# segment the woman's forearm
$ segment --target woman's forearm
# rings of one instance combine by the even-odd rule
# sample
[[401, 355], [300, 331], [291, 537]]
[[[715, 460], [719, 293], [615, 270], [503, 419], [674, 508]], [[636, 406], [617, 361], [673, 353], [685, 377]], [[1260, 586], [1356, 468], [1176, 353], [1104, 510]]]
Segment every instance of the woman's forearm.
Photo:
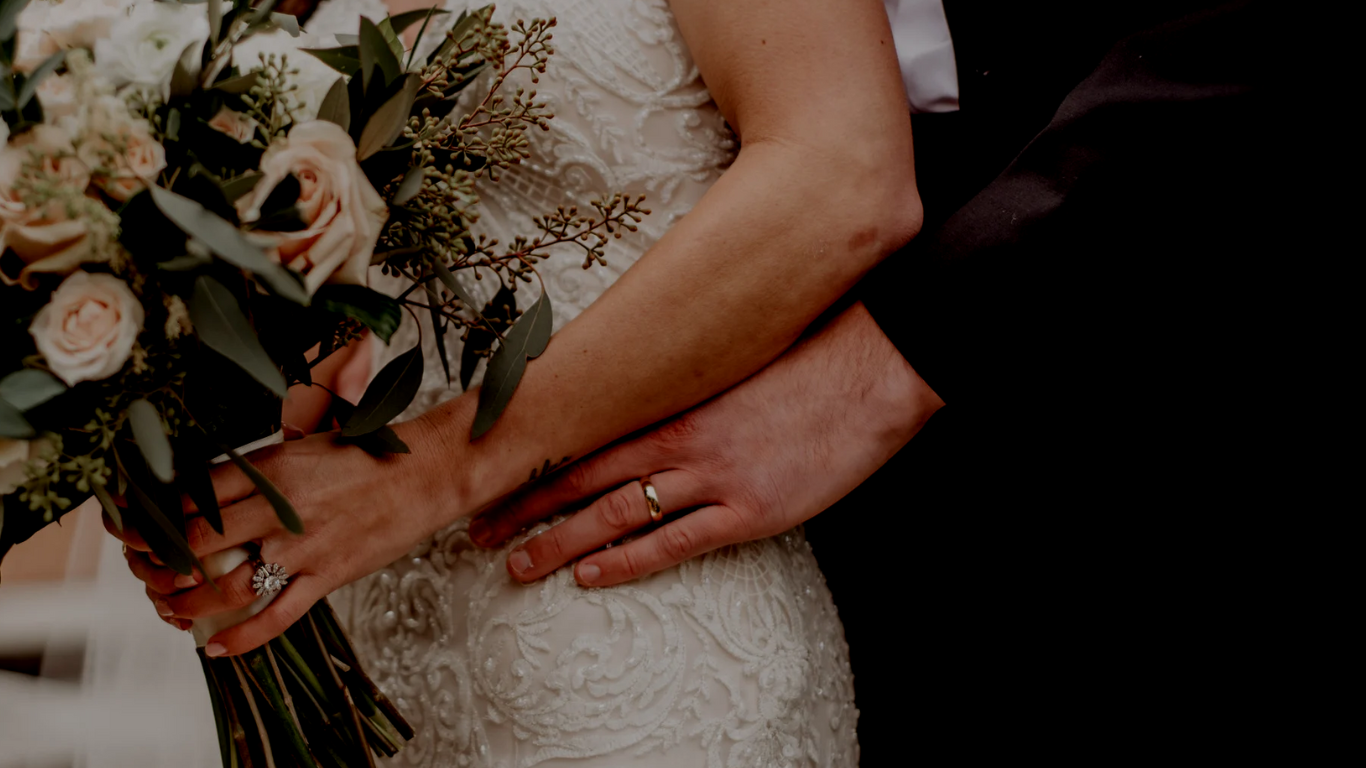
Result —
[[[783, 352], [809, 324], [879, 260], [912, 237], [920, 222], [912, 174], [894, 165], [859, 167], [831, 159], [823, 164], [787, 145], [763, 143], [747, 147], [698, 205], [594, 304], [556, 334], [543, 356], [529, 363], [525, 376], [498, 424], [476, 443], [467, 442], [476, 399], [472, 392], [422, 419], [436, 454], [458, 463], [460, 513], [470, 513], [514, 489], [545, 462], [580, 457], [613, 440], [690, 407], [746, 378]], [[894, 162], [910, 163], [908, 145]]]

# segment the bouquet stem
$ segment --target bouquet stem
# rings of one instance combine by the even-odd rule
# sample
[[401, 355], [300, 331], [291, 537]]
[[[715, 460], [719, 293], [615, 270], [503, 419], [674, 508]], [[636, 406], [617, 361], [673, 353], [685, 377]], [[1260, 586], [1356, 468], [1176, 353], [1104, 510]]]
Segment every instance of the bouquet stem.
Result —
[[375, 768], [373, 753], [392, 757], [414, 733], [410, 726], [364, 672], [331, 607], [324, 599], [279, 637], [257, 649], [237, 657], [211, 658], [199, 652], [214, 709], [223, 768]]

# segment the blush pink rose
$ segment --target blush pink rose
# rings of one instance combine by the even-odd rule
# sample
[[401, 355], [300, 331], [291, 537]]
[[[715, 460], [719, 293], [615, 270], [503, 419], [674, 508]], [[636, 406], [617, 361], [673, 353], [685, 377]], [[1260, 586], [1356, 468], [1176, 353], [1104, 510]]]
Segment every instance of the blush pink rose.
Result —
[[371, 256], [388, 215], [387, 206], [366, 177], [355, 158], [356, 146], [345, 131], [329, 121], [310, 121], [296, 126], [286, 139], [274, 142], [261, 158], [260, 170], [265, 174], [252, 191], [235, 203], [243, 222], [250, 223], [260, 218], [260, 208], [276, 185], [291, 173], [300, 182], [301, 190], [296, 206], [307, 228], [296, 232], [252, 232], [253, 236], [276, 261], [302, 274], [310, 294], [327, 281], [365, 285]]
[[82, 381], [104, 379], [119, 371], [128, 359], [144, 321], [144, 309], [125, 282], [111, 275], [78, 271], [67, 278], [53, 294], [50, 301], [35, 316], [30, 332], [53, 374], [71, 386]]

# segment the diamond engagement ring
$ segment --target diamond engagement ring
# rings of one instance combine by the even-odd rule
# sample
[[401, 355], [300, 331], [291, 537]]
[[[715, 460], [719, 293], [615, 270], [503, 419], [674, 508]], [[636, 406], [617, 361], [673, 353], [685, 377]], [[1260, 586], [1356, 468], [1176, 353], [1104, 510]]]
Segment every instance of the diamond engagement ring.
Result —
[[256, 595], [262, 597], [275, 594], [285, 587], [288, 583], [288, 575], [283, 566], [273, 563], [262, 563], [255, 571], [252, 582]]

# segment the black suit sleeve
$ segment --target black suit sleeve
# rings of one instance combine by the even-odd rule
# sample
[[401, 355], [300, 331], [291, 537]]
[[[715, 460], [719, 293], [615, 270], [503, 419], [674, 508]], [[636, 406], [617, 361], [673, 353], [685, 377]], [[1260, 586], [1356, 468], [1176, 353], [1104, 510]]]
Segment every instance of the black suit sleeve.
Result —
[[[1122, 369], [1171, 374], [1222, 354], [1207, 348], [1221, 320], [1241, 301], [1234, 283], [1271, 248], [1282, 225], [1269, 207], [1271, 182], [1290, 161], [1268, 101], [1276, 58], [1267, 54], [1268, 13], [1253, 3], [1237, 3], [1165, 22], [1122, 39], [1062, 101], [1051, 120], [985, 188], [865, 279], [858, 294], [882, 328], [926, 381], [949, 403], [1012, 408], [1042, 387], [1075, 402], [1113, 390]], [[917, 138], [917, 155], [937, 151]], [[929, 209], [937, 190], [921, 187]]]

